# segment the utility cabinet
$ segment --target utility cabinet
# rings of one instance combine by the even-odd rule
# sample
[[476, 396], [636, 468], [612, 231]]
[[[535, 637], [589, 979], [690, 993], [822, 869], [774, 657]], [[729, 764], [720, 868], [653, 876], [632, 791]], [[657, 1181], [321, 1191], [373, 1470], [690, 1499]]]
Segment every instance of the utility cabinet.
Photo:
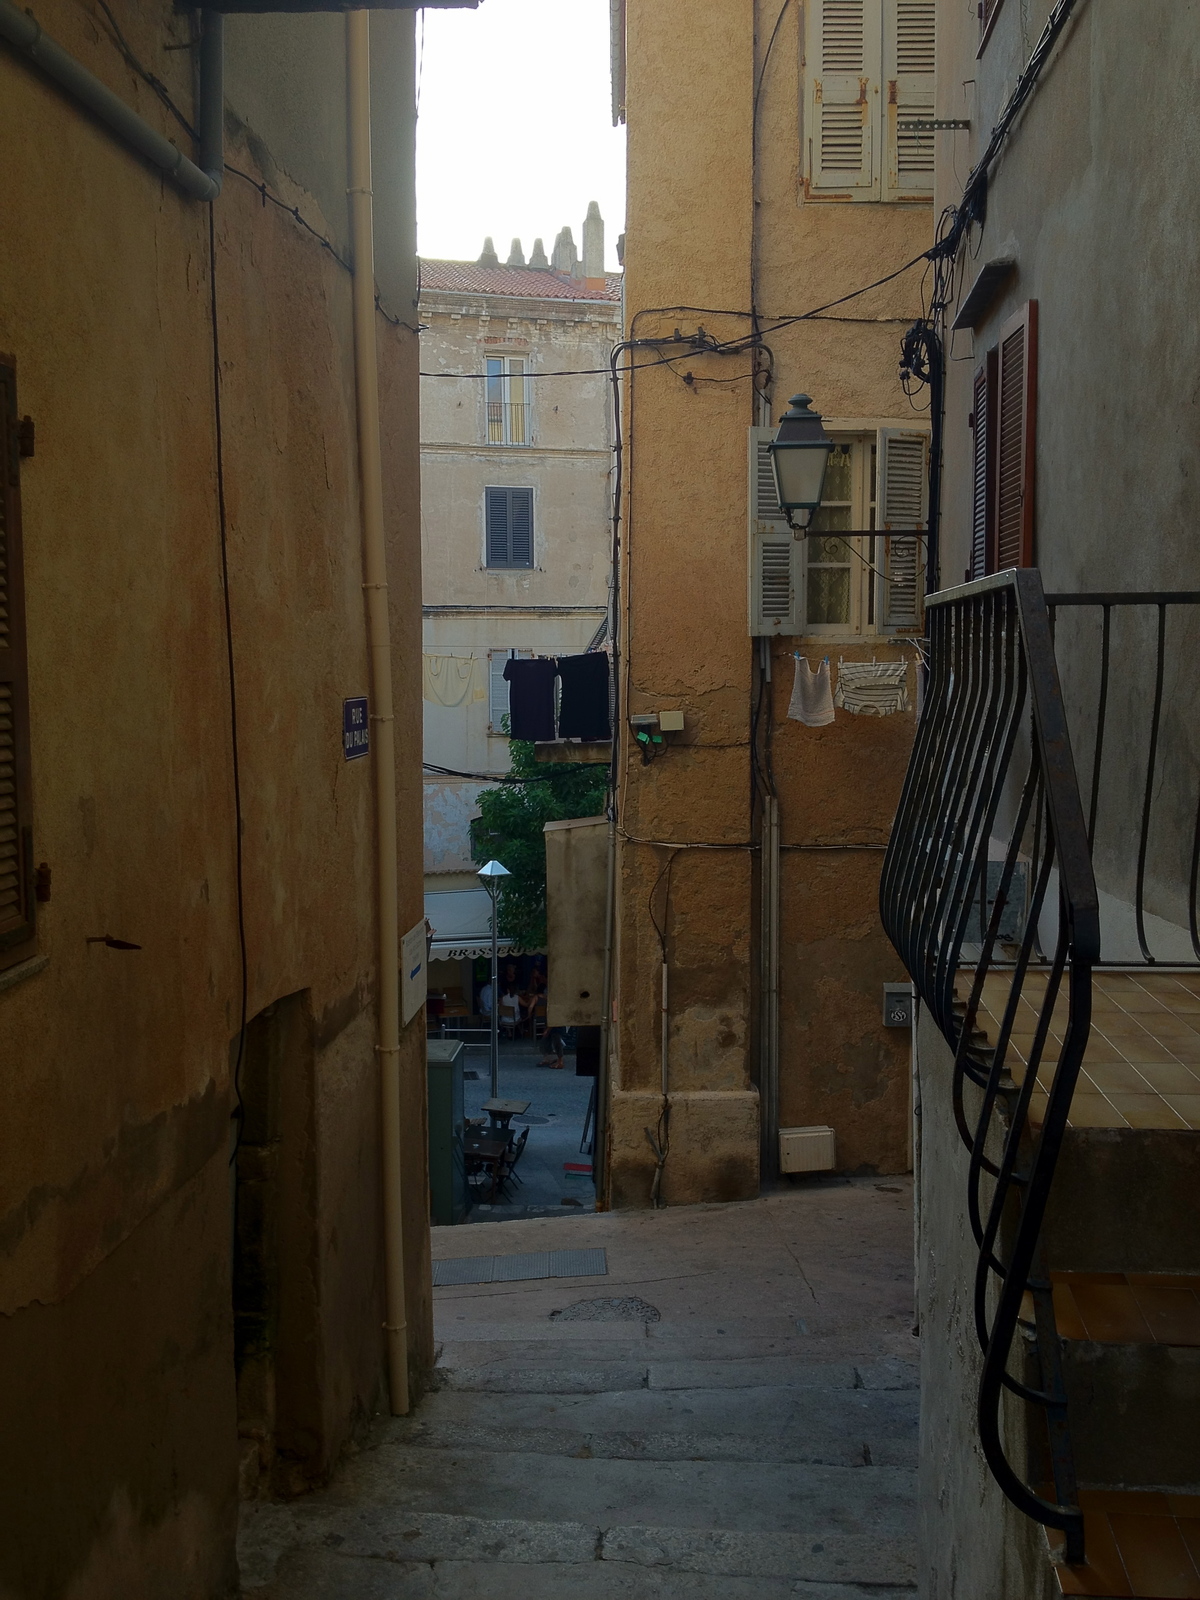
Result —
[[432, 1226], [458, 1224], [465, 1219], [469, 1203], [463, 1146], [464, 1124], [463, 1042], [455, 1039], [430, 1039], [427, 1044], [430, 1217]]

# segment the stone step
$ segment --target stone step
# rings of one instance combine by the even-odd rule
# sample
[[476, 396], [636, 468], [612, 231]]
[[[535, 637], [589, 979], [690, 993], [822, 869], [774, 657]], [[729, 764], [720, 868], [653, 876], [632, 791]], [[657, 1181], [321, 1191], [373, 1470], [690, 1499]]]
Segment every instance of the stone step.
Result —
[[482, 1392], [544, 1394], [595, 1393], [636, 1389], [757, 1389], [764, 1388], [916, 1390], [919, 1370], [915, 1363], [897, 1360], [865, 1363], [807, 1362], [783, 1358], [765, 1358], [761, 1360], [695, 1361], [603, 1365], [566, 1363], [560, 1354], [552, 1364], [495, 1361], [479, 1366], [439, 1366], [433, 1374], [438, 1387]]
[[[326, 1553], [346, 1560], [355, 1584], [372, 1569], [396, 1565], [407, 1580], [415, 1563], [448, 1563], [463, 1568], [476, 1564], [494, 1586], [481, 1591], [496, 1597], [509, 1571], [508, 1586], [528, 1580], [533, 1569], [553, 1569], [541, 1593], [564, 1595], [576, 1596], [578, 1578], [610, 1563], [618, 1586], [593, 1592], [635, 1596], [673, 1593], [663, 1582], [674, 1578], [674, 1594], [704, 1594], [699, 1582], [706, 1577], [714, 1600], [726, 1592], [713, 1579], [781, 1580], [799, 1587], [784, 1591], [805, 1596], [804, 1584], [819, 1586], [808, 1600], [818, 1600], [822, 1586], [834, 1585], [835, 1600], [849, 1600], [846, 1586], [863, 1585], [879, 1600], [879, 1589], [911, 1590], [915, 1571], [914, 1541], [908, 1532], [890, 1526], [872, 1531], [731, 1531], [719, 1528], [528, 1521], [410, 1510], [370, 1504], [340, 1507], [324, 1496], [289, 1505], [269, 1503], [244, 1509], [239, 1551], [244, 1594], [267, 1600], [273, 1586], [282, 1600], [297, 1600], [287, 1573], [303, 1556]], [[377, 1589], [379, 1595], [406, 1595], [404, 1587]], [[356, 1586], [346, 1592], [358, 1600], [365, 1592]]]
[[912, 1600], [913, 1588], [798, 1582], [789, 1577], [745, 1578], [639, 1567], [602, 1559], [583, 1565], [499, 1563], [451, 1560], [424, 1563], [353, 1558], [327, 1549], [304, 1549], [291, 1552], [281, 1560], [275, 1582], [243, 1592], [257, 1600], [565, 1600], [691, 1600]]
[[1063, 1339], [1063, 1370], [1068, 1398], [1068, 1414], [1077, 1478], [1084, 1483], [1193, 1487], [1200, 1482], [1200, 1348], [1149, 1344], [1114, 1344]]
[[634, 1460], [768, 1461], [854, 1467], [865, 1465], [915, 1467], [918, 1416], [916, 1392], [849, 1389], [650, 1390], [646, 1389], [594, 1394], [485, 1394], [448, 1390], [426, 1398], [415, 1418], [397, 1421], [395, 1434], [408, 1445], [452, 1450], [493, 1448], [500, 1438], [529, 1453]]

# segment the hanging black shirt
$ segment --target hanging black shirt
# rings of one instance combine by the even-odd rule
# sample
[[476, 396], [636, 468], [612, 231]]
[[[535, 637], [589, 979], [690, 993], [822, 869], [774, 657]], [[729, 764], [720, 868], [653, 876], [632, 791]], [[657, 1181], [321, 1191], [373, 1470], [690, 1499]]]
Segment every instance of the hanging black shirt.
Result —
[[577, 738], [588, 741], [605, 741], [611, 738], [609, 699], [610, 665], [608, 655], [600, 650], [581, 655], [559, 658], [557, 664], [561, 685], [559, 713], [559, 738]]
[[503, 676], [510, 684], [509, 702], [510, 736], [519, 740], [533, 742], [552, 742], [555, 737], [554, 714], [554, 684], [556, 665], [554, 659], [530, 659], [510, 658], [505, 665]]

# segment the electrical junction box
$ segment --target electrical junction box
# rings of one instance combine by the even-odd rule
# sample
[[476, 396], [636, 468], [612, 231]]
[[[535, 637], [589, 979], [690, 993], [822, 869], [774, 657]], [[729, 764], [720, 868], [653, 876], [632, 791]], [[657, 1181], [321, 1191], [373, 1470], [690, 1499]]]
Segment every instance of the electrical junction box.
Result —
[[786, 1174], [829, 1171], [835, 1167], [835, 1132], [829, 1126], [812, 1126], [780, 1130], [780, 1171]]
[[649, 731], [655, 729], [659, 726], [658, 714], [653, 713], [631, 714], [629, 720], [630, 726], [636, 731]]
[[664, 732], [679, 732], [684, 730], [684, 713], [680, 710], [663, 710], [658, 715], [658, 725], [660, 730]]
[[892, 983], [884, 985], [884, 995], [883, 1018], [885, 1027], [911, 1028], [913, 1017], [913, 993], [911, 983]]

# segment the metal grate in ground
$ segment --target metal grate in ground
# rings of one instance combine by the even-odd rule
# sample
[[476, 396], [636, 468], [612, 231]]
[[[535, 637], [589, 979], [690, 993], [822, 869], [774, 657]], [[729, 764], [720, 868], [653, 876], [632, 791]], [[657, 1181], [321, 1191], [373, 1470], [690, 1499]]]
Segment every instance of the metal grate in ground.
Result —
[[434, 1261], [433, 1266], [433, 1283], [435, 1287], [470, 1284], [519, 1281], [550, 1278], [568, 1278], [607, 1275], [606, 1251], [602, 1248], [534, 1252], [499, 1256], [483, 1256]]

